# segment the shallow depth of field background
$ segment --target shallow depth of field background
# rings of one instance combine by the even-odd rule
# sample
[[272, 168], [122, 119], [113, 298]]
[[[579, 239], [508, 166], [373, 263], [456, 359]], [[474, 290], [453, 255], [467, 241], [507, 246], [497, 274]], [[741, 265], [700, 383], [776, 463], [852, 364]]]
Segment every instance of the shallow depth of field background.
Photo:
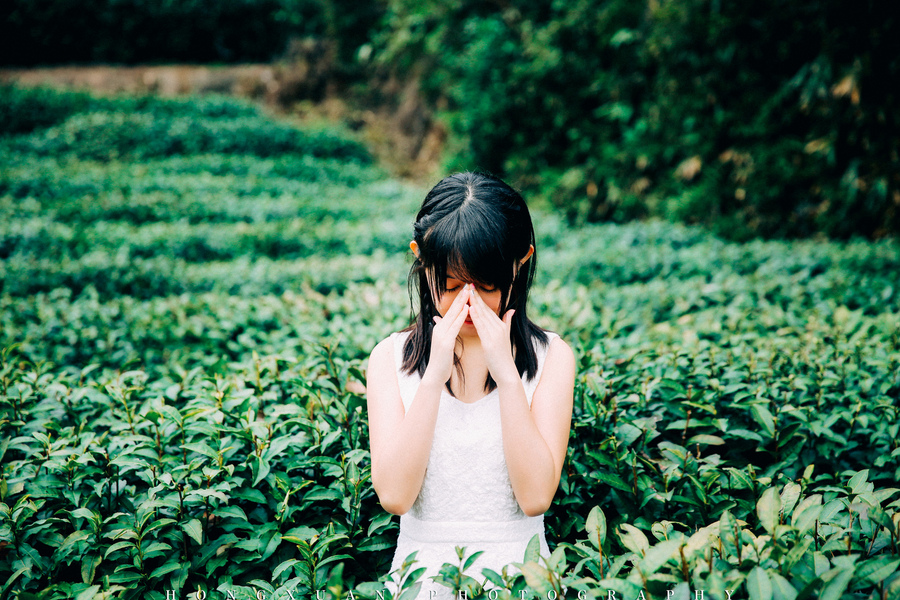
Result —
[[14, 0], [0, 19], [0, 598], [166, 598], [166, 592], [288, 596], [375, 597], [391, 560], [398, 520], [381, 510], [370, 484], [363, 371], [370, 348], [409, 321], [408, 242], [415, 212], [429, 186], [451, 170], [482, 168], [498, 174], [523, 191], [533, 211], [538, 243], [533, 319], [567, 339], [579, 357], [572, 438], [559, 492], [546, 520], [554, 557], [524, 556], [521, 573], [469, 573], [465, 558], [442, 574], [444, 583], [474, 598], [496, 585], [506, 600], [528, 593], [635, 598], [695, 597], [778, 600], [900, 598], [900, 415], [900, 185], [897, 17], [880, 4], [830, 1], [741, 5], [717, 1], [517, 3], [350, 2], [293, 0], [29, 2]]

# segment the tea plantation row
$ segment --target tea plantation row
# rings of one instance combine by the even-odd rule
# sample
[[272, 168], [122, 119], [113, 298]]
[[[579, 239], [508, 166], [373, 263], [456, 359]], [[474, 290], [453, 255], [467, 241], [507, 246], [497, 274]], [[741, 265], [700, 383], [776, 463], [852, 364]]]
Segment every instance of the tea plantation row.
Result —
[[[370, 348], [409, 319], [406, 243], [424, 190], [388, 179], [346, 133], [323, 128], [311, 133], [270, 119], [251, 106], [228, 100], [95, 99], [81, 95], [5, 89], [0, 97], [14, 127], [0, 141], [0, 380], [0, 598], [167, 598], [166, 594], [250, 597], [379, 597], [393, 550], [398, 522], [379, 507], [370, 484], [363, 373]], [[547, 520], [553, 556], [543, 561], [530, 548], [520, 572], [459, 573], [472, 549], [442, 573], [443, 582], [473, 599], [496, 587], [504, 600], [521, 594], [633, 598], [694, 597], [772, 599], [900, 598], [900, 448], [900, 247], [895, 243], [757, 242], [729, 245], [697, 229], [654, 223], [569, 229], [557, 216], [535, 209], [539, 267], [532, 317], [573, 344], [579, 357], [572, 438], [559, 492]], [[417, 575], [414, 565], [405, 571], [408, 600]], [[53, 108], [37, 119], [34, 106]]]

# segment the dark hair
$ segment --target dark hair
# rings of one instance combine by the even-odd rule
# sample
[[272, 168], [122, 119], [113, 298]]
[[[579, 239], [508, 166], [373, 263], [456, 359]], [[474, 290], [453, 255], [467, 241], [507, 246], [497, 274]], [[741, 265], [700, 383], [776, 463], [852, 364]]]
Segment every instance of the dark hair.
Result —
[[[520, 375], [532, 379], [537, 373], [535, 342], [547, 343], [547, 334], [527, 318], [527, 296], [536, 268], [536, 251], [520, 269], [518, 263], [535, 243], [535, 234], [528, 209], [522, 196], [501, 180], [489, 174], [466, 172], [451, 175], [440, 181], [426, 196], [414, 223], [414, 239], [418, 246], [418, 255], [411, 268], [408, 282], [411, 301], [418, 291], [419, 309], [413, 323], [405, 330], [410, 332], [403, 349], [403, 371], [424, 375], [430, 355], [434, 317], [439, 314], [433, 300], [445, 293], [448, 270], [464, 280], [501, 290], [500, 313], [514, 309], [511, 331], [516, 366]], [[497, 385], [488, 373], [484, 388], [487, 393]], [[458, 357], [454, 357], [455, 367], [460, 368]], [[432, 275], [429, 286], [428, 273]]]

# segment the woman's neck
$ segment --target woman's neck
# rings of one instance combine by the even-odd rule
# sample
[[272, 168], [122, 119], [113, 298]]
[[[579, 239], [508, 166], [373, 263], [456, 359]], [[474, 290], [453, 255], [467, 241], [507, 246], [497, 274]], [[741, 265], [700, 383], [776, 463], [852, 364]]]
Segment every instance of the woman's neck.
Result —
[[463, 338], [462, 350], [459, 357], [464, 378], [460, 378], [455, 369], [451, 377], [451, 387], [455, 396], [460, 400], [466, 402], [474, 401], [484, 396], [484, 384], [488, 375], [488, 369], [481, 344], [477, 336]]

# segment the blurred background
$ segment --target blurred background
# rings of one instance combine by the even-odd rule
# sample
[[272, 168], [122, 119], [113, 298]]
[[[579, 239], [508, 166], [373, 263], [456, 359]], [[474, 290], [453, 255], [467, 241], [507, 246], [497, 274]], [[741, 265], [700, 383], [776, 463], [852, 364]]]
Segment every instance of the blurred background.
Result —
[[258, 98], [291, 114], [338, 119], [363, 132], [369, 143], [396, 174], [429, 178], [452, 169], [482, 168], [511, 179], [539, 202], [562, 213], [570, 223], [653, 218], [703, 224], [725, 238], [782, 237], [879, 238], [900, 233], [900, 101], [900, 48], [898, 14], [891, 2], [834, 0], [792, 2], [708, 0], [491, 1], [383, 0], [369, 3], [337, 0], [7, 0], [0, 30], [3, 81], [89, 86], [96, 90], [164, 93], [223, 92]]

